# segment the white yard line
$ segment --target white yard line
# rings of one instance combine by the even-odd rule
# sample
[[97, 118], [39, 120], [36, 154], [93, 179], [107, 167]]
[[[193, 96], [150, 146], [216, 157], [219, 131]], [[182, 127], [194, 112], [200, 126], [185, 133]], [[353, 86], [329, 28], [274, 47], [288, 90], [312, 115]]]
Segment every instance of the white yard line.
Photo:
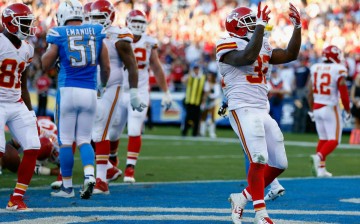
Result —
[[[147, 221], [162, 221], [166, 220], [177, 221], [212, 221], [225, 222], [229, 223], [231, 220], [230, 216], [204, 216], [182, 215], [141, 215], [143, 216], [136, 215], [132, 216], [116, 215], [110, 216], [88, 216], [84, 217], [74, 216], [56, 216], [44, 218], [28, 219], [12, 222], [6, 222], [13, 224], [52, 224], [56, 223], [57, 224], [89, 222], [93, 222], [117, 220]], [[288, 220], [274, 219], [275, 222], [279, 224], [323, 224], [323, 222], [308, 222], [302, 221]], [[244, 217], [242, 222], [252, 223], [254, 219]]]
[[[179, 136], [149, 135], [143, 135], [142, 138], [144, 139], [159, 140], [163, 140], [167, 141], [170, 140], [183, 141], [204, 142], [212, 142], [231, 143], [238, 143], [240, 144], [239, 140], [235, 138], [215, 138], [215, 139], [203, 137], [183, 137]], [[285, 145], [290, 146], [311, 147], [316, 147], [318, 143], [314, 142], [294, 141], [285, 141]], [[341, 144], [337, 147], [339, 148], [344, 149], [360, 149], [360, 145]], [[122, 134], [122, 138], [127, 138], [127, 136]]]

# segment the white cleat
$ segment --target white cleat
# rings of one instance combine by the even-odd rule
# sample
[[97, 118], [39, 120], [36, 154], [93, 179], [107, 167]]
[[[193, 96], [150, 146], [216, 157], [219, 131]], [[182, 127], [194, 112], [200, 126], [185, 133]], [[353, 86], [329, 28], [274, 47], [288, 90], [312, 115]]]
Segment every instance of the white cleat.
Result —
[[126, 183], [135, 183], [136, 182], [134, 177], [132, 177], [124, 176], [123, 182], [124, 181]]
[[54, 182], [50, 184], [52, 185], [50, 185], [52, 189], [60, 189], [62, 184], [62, 181], [54, 181]]
[[128, 166], [125, 170], [124, 177], [123, 181], [126, 183], [135, 183], [134, 172], [134, 167], [132, 166]]
[[330, 177], [332, 177], [332, 173], [328, 172], [325, 168], [318, 168], [317, 173], [317, 177], [325, 178]]
[[312, 171], [313, 174], [316, 178], [318, 175], [318, 169], [320, 165], [320, 158], [316, 153], [315, 155], [311, 155]]
[[254, 224], [274, 224], [274, 222], [270, 219], [266, 210], [265, 209], [263, 210], [257, 211], [255, 215], [255, 217]]
[[241, 224], [242, 222], [242, 217], [244, 209], [247, 203], [247, 199], [241, 194], [243, 193], [232, 193], [231, 195], [230, 193], [229, 201], [231, 204], [231, 217], [234, 224]]
[[80, 198], [83, 199], [88, 199], [92, 196], [95, 184], [96, 184], [96, 180], [95, 180], [94, 176], [89, 176], [85, 177], [83, 189], [81, 190], [80, 191]]
[[272, 200], [274, 200], [279, 197], [284, 195], [285, 193], [285, 189], [280, 185], [278, 188], [274, 189], [270, 189], [269, 191], [264, 198], [265, 201]]
[[65, 188], [62, 184], [60, 188], [58, 191], [52, 192], [51, 191], [51, 196], [54, 197], [70, 198], [75, 197], [74, 189], [72, 187], [66, 188]]

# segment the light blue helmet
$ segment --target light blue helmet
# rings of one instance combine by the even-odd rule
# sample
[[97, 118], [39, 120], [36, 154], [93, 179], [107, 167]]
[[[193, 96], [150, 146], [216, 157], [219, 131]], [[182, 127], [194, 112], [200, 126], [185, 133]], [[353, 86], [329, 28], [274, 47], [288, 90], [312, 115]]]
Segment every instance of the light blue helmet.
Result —
[[81, 3], [77, 0], [65, 0], [60, 3], [58, 10], [56, 15], [59, 27], [60, 26], [64, 26], [68, 20], [76, 20], [83, 21], [84, 19], [83, 8]]

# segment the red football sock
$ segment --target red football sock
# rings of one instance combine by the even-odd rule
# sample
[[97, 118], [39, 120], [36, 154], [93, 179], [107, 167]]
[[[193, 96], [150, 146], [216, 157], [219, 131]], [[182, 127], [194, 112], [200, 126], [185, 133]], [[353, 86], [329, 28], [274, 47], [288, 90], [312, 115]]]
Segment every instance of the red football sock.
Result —
[[336, 149], [337, 145], [338, 145], [338, 141], [336, 140], [328, 140], [321, 148], [319, 152], [322, 156], [321, 161], [325, 161], [327, 156]]
[[319, 140], [318, 143], [316, 150], [317, 153], [320, 152], [320, 151], [322, 147], [328, 140]]
[[276, 177], [278, 177], [284, 170], [285, 169], [280, 169], [266, 165], [265, 167], [264, 176], [264, 182], [266, 188]]
[[128, 150], [127, 155], [127, 161], [126, 163], [127, 165], [130, 164], [135, 166], [141, 149], [141, 136], [129, 136]]
[[110, 141], [110, 154], [115, 154], [117, 153], [120, 140], [115, 140], [117, 141]]
[[13, 195], [16, 196], [23, 196], [25, 193], [27, 189], [33, 175], [37, 157], [38, 151], [39, 150], [33, 149], [26, 149], [28, 150], [24, 150], [24, 154], [21, 162], [18, 169], [18, 178], [17, 183], [15, 187]]
[[266, 208], [264, 200], [264, 190], [265, 186], [264, 179], [265, 170], [265, 166], [264, 164], [254, 163], [250, 163], [249, 173], [247, 178], [249, 186], [245, 189], [251, 194], [252, 197], [254, 209], [256, 211], [262, 210], [262, 209]]
[[96, 152], [96, 164], [107, 164], [108, 158], [109, 158], [110, 148], [110, 141], [108, 140], [104, 140], [106, 141], [95, 142]]

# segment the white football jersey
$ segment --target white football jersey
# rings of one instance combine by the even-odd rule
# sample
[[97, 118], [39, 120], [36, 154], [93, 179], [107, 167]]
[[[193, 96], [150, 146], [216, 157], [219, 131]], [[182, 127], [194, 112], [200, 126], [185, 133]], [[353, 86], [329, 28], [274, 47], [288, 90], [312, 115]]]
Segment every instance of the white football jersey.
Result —
[[21, 47], [18, 49], [13, 45], [7, 37], [0, 33], [0, 102], [14, 102], [18, 101], [21, 97], [21, 77], [22, 73], [31, 62], [34, 54], [34, 49], [28, 42], [22, 41]]
[[[158, 46], [158, 42], [156, 39], [145, 34], [143, 34], [140, 39], [136, 42], [132, 42], [132, 46], [138, 65], [138, 89], [144, 91], [148, 91], [149, 89], [149, 74], [150, 58], [152, 49], [156, 49]], [[129, 90], [128, 74], [127, 70], [124, 79], [124, 88]]]
[[268, 92], [267, 79], [269, 67], [269, 63], [272, 53], [272, 48], [268, 42], [267, 38], [263, 38], [263, 45], [257, 59], [252, 65], [236, 67], [219, 61], [227, 53], [236, 50], [244, 50], [248, 42], [239, 38], [229, 37], [217, 41], [216, 46], [216, 58], [218, 65], [220, 74], [222, 75], [222, 87], [225, 95], [228, 101], [229, 110], [234, 110], [243, 107], [267, 108], [268, 100]]
[[106, 39], [104, 39], [104, 43], [105, 43], [108, 49], [110, 61], [110, 67], [111, 67], [109, 79], [107, 83], [107, 87], [109, 87], [113, 85], [121, 85], [123, 84], [124, 76], [124, 70], [125, 70], [123, 62], [119, 56], [115, 45], [118, 41], [122, 41], [133, 42], [133, 36], [131, 32], [128, 28], [123, 28], [116, 26], [110, 26], [106, 31]]
[[314, 100], [314, 103], [333, 106], [338, 105], [339, 102], [338, 81], [340, 77], [347, 77], [347, 71], [346, 67], [340, 64], [330, 63], [317, 63], [312, 65], [310, 69]]
[[41, 119], [41, 118], [37, 120], [40, 130], [40, 136], [38, 137], [45, 137], [49, 138], [52, 142], [55, 148], [58, 149], [59, 147], [57, 136], [58, 132], [57, 133], [57, 128], [55, 123], [48, 119]]

